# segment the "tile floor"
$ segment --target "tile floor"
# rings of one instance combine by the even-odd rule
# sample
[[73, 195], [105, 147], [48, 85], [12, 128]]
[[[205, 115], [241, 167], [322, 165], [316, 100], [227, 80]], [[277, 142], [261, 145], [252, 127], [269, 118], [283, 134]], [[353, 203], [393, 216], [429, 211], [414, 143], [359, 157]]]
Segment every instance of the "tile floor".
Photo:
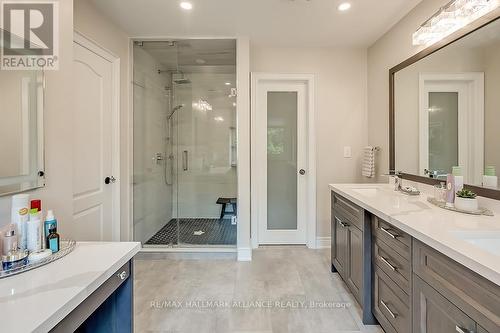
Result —
[[[352, 333], [357, 332], [375, 333], [384, 332], [377, 326], [364, 326], [360, 320], [360, 309], [338, 275], [330, 273], [329, 250], [311, 250], [301, 247], [287, 247], [282, 246], [261, 248], [253, 252], [253, 262], [238, 262], [233, 259], [205, 259], [201, 260], [185, 259], [140, 259], [135, 261], [135, 332], [189, 333], [262, 332], [270, 333], [293, 332], [321, 333], [334, 332]], [[311, 308], [311, 304], [324, 305], [331, 308]]]

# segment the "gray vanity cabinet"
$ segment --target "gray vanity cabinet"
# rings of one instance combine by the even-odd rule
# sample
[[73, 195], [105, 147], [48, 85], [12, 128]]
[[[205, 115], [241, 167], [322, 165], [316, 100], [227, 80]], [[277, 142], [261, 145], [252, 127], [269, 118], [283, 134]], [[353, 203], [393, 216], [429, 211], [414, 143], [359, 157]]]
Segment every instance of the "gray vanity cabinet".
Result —
[[358, 302], [363, 305], [363, 264], [364, 260], [363, 241], [362, 220], [364, 212], [363, 209], [353, 204], [344, 198], [332, 193], [332, 269], [337, 271], [344, 280]]
[[411, 289], [411, 278], [412, 274], [411, 257], [411, 236], [404, 232], [394, 227], [376, 216], [372, 216], [373, 251], [372, 257], [374, 268], [373, 285], [374, 283], [373, 295], [373, 311], [375, 316], [386, 333], [411, 333], [412, 312], [411, 301], [412, 296]]
[[413, 323], [414, 333], [450, 332], [481, 333], [500, 333], [500, 287], [432, 248], [414, 239], [413, 244], [414, 299], [413, 304], [415, 313]]

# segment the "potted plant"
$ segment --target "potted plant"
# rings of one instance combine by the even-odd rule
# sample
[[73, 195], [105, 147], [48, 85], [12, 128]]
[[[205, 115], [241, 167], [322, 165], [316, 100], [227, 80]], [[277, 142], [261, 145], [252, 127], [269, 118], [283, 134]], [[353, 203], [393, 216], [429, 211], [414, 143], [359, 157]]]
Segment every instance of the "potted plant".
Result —
[[455, 208], [459, 210], [470, 212], [473, 212], [478, 210], [479, 208], [478, 204], [477, 195], [473, 192], [470, 190], [464, 188], [456, 193], [455, 204]]

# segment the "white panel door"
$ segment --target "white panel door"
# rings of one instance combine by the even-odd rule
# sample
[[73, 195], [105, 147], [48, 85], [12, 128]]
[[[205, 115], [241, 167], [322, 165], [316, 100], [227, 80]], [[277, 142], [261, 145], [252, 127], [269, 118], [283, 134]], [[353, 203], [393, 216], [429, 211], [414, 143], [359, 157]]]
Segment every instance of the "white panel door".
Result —
[[74, 151], [67, 154], [73, 154], [74, 161], [73, 180], [73, 220], [71, 225], [66, 227], [65, 233], [70, 237], [77, 240], [94, 241], [114, 241], [113, 226], [113, 189], [118, 185], [115, 181], [112, 173], [113, 169], [113, 93], [113, 63], [75, 41], [74, 46], [74, 116], [73, 131]]
[[307, 106], [306, 83], [300, 82], [267, 82], [257, 85], [256, 122], [255, 139], [257, 160], [261, 168], [260, 179], [256, 179], [260, 187], [259, 210], [259, 225], [258, 236], [259, 244], [307, 244], [307, 213], [308, 209], [307, 186], [308, 175], [307, 144]]

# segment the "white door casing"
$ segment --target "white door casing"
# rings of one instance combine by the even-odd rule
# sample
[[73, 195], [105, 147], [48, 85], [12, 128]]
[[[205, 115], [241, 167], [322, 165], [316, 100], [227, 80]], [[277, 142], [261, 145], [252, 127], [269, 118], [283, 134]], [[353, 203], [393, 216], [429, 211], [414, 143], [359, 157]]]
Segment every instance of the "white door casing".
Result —
[[420, 74], [419, 79], [419, 173], [424, 176], [423, 170], [429, 168], [429, 92], [458, 92], [458, 149], [459, 165], [464, 168], [464, 176], [466, 183], [473, 184], [481, 184], [484, 165], [484, 73], [478, 72], [472, 72], [468, 73], [446, 73]]
[[[316, 184], [314, 130], [313, 76], [304, 74], [275, 74], [253, 73], [252, 78], [252, 205], [252, 221], [251, 226], [252, 244], [254, 248], [261, 244], [306, 244], [311, 248], [316, 248]], [[268, 127], [267, 100], [268, 92], [297, 92], [297, 164], [296, 168], [297, 184], [297, 230], [269, 230], [267, 218], [268, 187], [267, 168], [267, 135]], [[303, 175], [298, 174], [301, 168], [307, 172]]]
[[[65, 231], [72, 239], [91, 241], [116, 241], [120, 240], [119, 179], [119, 59], [97, 45], [80, 34], [75, 32], [74, 37], [74, 59], [73, 63], [74, 87], [73, 156], [73, 219], [70, 225], [66, 226]], [[111, 183], [105, 184], [105, 177], [110, 177]]]

